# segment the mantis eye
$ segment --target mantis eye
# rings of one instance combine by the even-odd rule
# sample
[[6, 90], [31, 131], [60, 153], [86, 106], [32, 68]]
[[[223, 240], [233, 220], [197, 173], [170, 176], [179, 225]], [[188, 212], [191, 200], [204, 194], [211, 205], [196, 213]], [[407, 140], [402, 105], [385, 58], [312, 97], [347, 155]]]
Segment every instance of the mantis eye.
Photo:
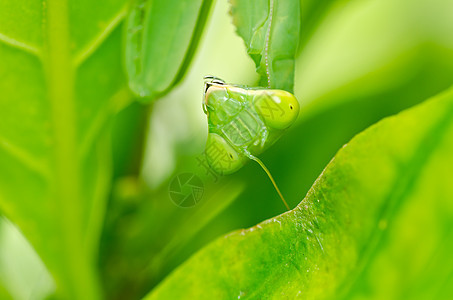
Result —
[[204, 94], [206, 94], [209, 88], [214, 85], [225, 85], [225, 82], [221, 79], [217, 77], [208, 75], [204, 77]]
[[242, 155], [237, 152], [231, 145], [227, 143], [225, 139], [219, 135], [215, 133], [209, 133], [208, 136], [205, 153], [206, 153], [206, 157], [209, 164], [214, 171], [219, 174], [225, 175], [233, 173], [240, 169], [246, 162], [246, 158]]
[[266, 90], [262, 91], [257, 91], [257, 95], [255, 96], [254, 105], [256, 110], [268, 126], [275, 129], [285, 129], [291, 126], [297, 118], [299, 111], [299, 104], [295, 97], [291, 93], [281, 90]]
[[215, 86], [221, 86], [225, 85], [225, 82], [221, 79], [217, 77], [209, 75], [204, 77], [204, 89], [202, 103], [202, 108], [205, 114], [207, 115], [208, 113], [208, 105], [206, 97], [208, 91], [210, 87]]

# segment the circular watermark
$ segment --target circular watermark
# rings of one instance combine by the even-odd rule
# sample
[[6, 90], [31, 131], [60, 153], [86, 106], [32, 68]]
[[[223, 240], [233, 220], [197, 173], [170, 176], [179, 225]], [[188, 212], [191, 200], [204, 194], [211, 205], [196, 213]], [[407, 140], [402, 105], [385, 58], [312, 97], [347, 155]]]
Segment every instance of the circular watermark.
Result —
[[169, 194], [170, 198], [176, 206], [184, 208], [188, 208], [192, 207], [196, 205], [201, 201], [204, 191], [204, 187], [203, 183], [199, 177], [192, 173], [181, 173], [173, 178], [170, 183], [169, 188]]

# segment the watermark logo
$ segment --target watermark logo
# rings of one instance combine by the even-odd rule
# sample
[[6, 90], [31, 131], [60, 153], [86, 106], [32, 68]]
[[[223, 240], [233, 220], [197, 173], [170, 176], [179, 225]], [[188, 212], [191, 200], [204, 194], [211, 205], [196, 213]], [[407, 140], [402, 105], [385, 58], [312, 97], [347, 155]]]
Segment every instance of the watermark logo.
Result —
[[198, 161], [198, 166], [202, 167], [206, 171], [206, 175], [211, 175], [214, 181], [214, 183], [217, 183], [218, 179], [220, 174], [217, 174], [210, 166], [208, 162], [206, 157], [207, 155], [205, 149], [202, 154], [196, 157], [197, 163]]
[[179, 207], [186, 208], [194, 207], [196, 205], [200, 202], [203, 196], [204, 190], [204, 186], [202, 181], [199, 177], [192, 173], [181, 173], [173, 178], [170, 183], [169, 188], [169, 195], [174, 204]]
[[263, 116], [269, 118], [273, 120], [277, 118], [283, 117], [285, 115], [285, 111], [282, 108], [278, 103], [280, 103], [280, 100], [274, 100], [272, 96], [267, 93], [264, 93], [263, 98], [257, 97], [254, 102], [259, 101], [260, 101], [259, 108], [259, 113]]

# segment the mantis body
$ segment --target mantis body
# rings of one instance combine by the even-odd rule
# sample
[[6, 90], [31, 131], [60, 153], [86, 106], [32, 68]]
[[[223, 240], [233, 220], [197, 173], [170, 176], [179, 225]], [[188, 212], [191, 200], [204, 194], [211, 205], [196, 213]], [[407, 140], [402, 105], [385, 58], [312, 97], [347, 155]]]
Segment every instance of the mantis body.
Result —
[[218, 78], [211, 76], [206, 76], [202, 106], [208, 120], [208, 137], [205, 151], [208, 163], [215, 172], [224, 175], [236, 172], [250, 159], [258, 162], [268, 175], [288, 210], [288, 206], [270, 173], [262, 162], [256, 157], [277, 141], [284, 131], [294, 123], [299, 113], [299, 104], [295, 97], [289, 92], [275, 89], [253, 88], [229, 84]]

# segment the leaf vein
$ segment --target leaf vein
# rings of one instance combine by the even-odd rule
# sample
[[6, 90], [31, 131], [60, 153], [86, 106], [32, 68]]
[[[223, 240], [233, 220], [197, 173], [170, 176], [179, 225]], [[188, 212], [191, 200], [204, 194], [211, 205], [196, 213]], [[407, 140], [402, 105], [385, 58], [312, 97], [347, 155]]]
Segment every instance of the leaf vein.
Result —
[[38, 57], [40, 57], [40, 49], [36, 47], [26, 43], [17, 40], [1, 33], [0, 34], [0, 42], [9, 46], [23, 51]]
[[43, 177], [48, 178], [50, 177], [49, 169], [41, 162], [31, 155], [31, 154], [10, 142], [5, 140], [4, 138], [0, 138], [0, 147], [2, 149], [13, 157], [24, 166], [28, 168], [29, 170], [39, 174]]
[[78, 53], [75, 55], [73, 63], [75, 68], [81, 65], [87, 58], [91, 56], [122, 21], [126, 14], [126, 5], [108, 22], [108, 24], [102, 32], [101, 32], [89, 43]]

